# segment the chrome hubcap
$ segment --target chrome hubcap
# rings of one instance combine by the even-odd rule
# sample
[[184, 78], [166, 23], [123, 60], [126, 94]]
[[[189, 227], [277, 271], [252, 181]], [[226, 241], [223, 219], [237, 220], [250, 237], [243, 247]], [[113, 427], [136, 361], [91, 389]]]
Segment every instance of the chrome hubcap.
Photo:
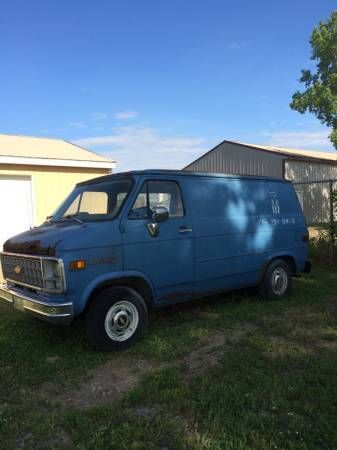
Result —
[[287, 288], [288, 284], [288, 277], [287, 273], [283, 268], [279, 267], [273, 270], [272, 274], [271, 283], [272, 289], [275, 294], [280, 296], [284, 294]]
[[139, 321], [139, 316], [137, 308], [130, 302], [126, 300], [115, 303], [108, 311], [105, 320], [105, 330], [107, 334], [112, 340], [117, 341], [124, 341], [130, 338], [134, 333], [138, 325]]

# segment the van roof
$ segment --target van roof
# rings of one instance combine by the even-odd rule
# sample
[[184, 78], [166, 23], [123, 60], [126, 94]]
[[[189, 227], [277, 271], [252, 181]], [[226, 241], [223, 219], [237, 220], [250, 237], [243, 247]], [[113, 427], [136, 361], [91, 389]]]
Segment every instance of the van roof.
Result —
[[98, 183], [139, 175], [169, 176], [190, 177], [225, 178], [257, 180], [272, 181], [280, 181], [287, 182], [289, 181], [279, 178], [275, 178], [262, 176], [244, 175], [237, 175], [217, 173], [213, 173], [195, 172], [184, 170], [177, 170], [155, 169], [148, 169], [144, 170], [138, 170], [125, 172], [121, 172], [95, 178], [85, 181], [78, 183], [77, 186], [80, 186]]

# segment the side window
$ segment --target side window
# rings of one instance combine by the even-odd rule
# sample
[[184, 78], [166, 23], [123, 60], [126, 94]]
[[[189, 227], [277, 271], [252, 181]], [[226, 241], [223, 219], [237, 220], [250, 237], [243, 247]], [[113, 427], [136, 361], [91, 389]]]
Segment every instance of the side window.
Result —
[[129, 218], [132, 219], [143, 219], [149, 217], [147, 203], [147, 183], [144, 183], [141, 190], [140, 191], [137, 196], [137, 197], [129, 214]]
[[180, 189], [178, 183], [171, 181], [149, 181], [144, 183], [129, 214], [129, 219], [141, 219], [150, 218], [152, 213], [152, 208], [158, 206], [164, 206], [168, 209], [170, 218], [184, 217], [184, 209]]
[[118, 193], [117, 196], [116, 201], [116, 205], [119, 209], [120, 208], [123, 202], [127, 195], [127, 193], [121, 192], [123, 193]]

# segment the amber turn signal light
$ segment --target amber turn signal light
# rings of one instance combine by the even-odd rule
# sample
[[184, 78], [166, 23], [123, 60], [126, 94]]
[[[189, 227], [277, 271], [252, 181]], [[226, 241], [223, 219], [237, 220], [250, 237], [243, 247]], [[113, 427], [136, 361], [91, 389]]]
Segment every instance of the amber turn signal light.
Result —
[[72, 260], [74, 261], [70, 261], [70, 269], [73, 270], [82, 270], [86, 268], [86, 264], [87, 265], [85, 260]]

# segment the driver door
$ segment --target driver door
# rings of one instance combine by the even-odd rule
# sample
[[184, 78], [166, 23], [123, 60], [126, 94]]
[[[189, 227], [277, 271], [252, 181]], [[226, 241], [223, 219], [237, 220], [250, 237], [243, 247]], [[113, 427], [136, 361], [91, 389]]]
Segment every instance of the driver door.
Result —
[[[193, 252], [193, 233], [191, 219], [183, 199], [182, 186], [174, 180], [146, 180], [143, 184], [130, 211], [123, 221], [124, 269], [142, 272], [150, 279], [154, 287], [157, 300], [162, 303], [170, 302], [171, 299], [185, 299], [192, 296], [194, 267]], [[147, 225], [152, 222], [152, 208], [156, 206], [165, 206], [170, 214], [168, 220], [159, 224], [159, 233], [155, 236], [150, 234]]]

